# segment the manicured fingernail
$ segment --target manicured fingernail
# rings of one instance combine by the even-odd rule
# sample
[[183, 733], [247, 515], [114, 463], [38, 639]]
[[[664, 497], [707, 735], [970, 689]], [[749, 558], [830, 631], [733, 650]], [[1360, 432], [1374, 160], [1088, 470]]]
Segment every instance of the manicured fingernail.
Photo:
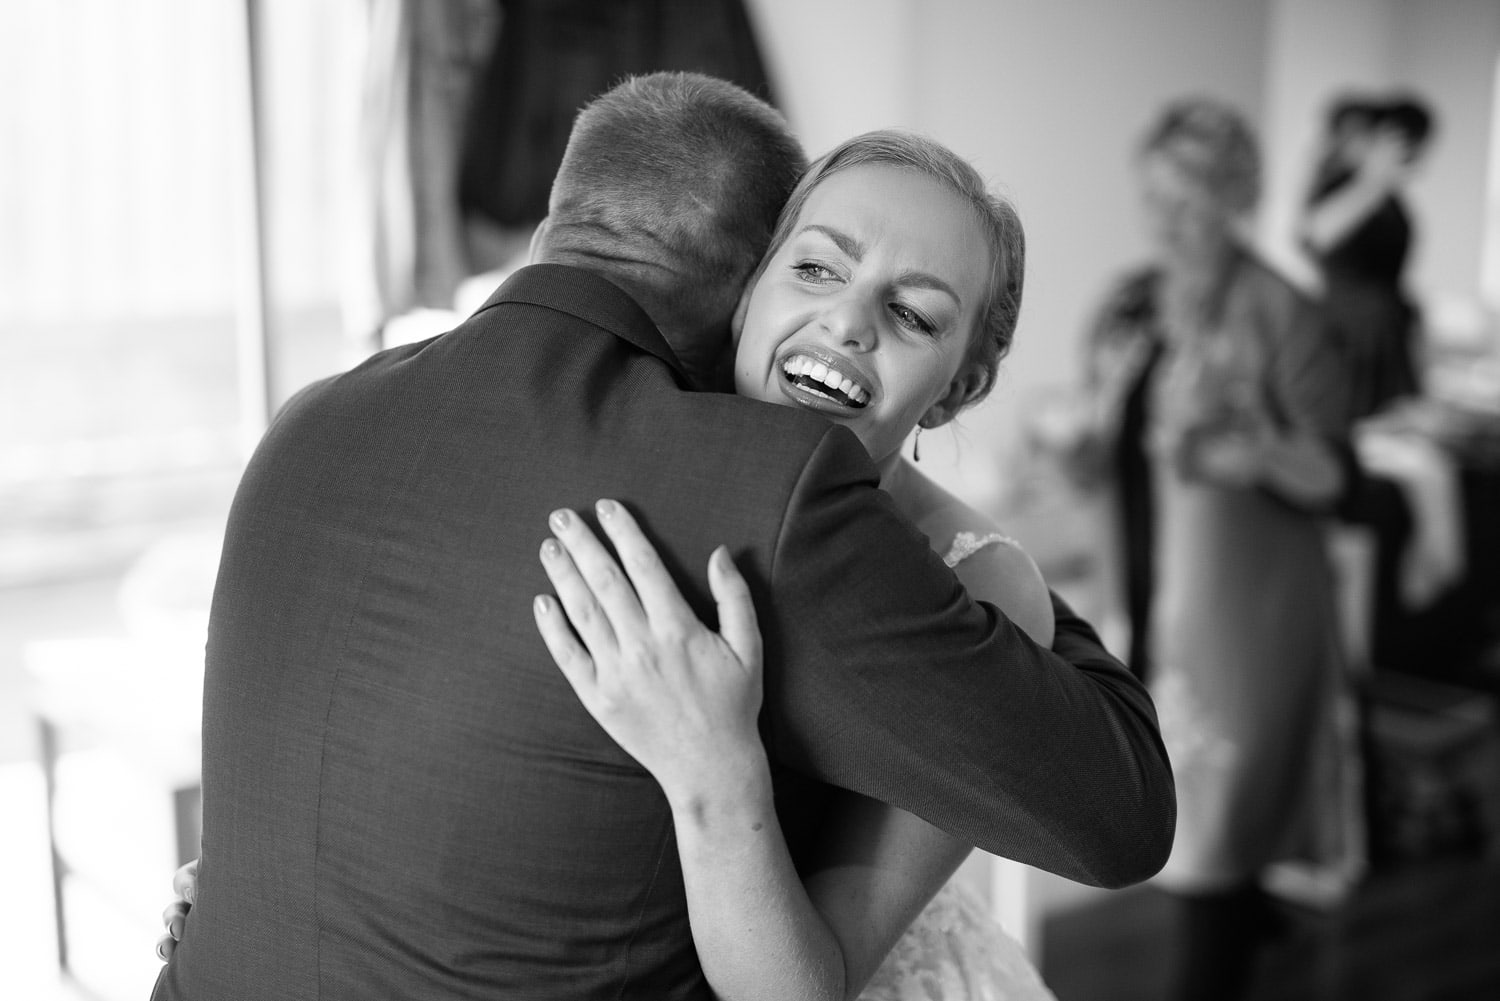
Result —
[[715, 563], [716, 571], [722, 574], [729, 574], [733, 565], [727, 546], [721, 545], [712, 553], [712, 558]]
[[541, 547], [542, 555], [547, 558], [558, 558], [561, 554], [561, 547], [557, 540], [549, 538], [543, 542]]
[[552, 513], [549, 520], [553, 527], [558, 530], [564, 530], [568, 527], [570, 520], [570, 516], [568, 510], [557, 510]]
[[537, 615], [548, 615], [551, 610], [551, 603], [547, 596], [538, 595], [534, 599], [534, 610]]
[[595, 506], [598, 514], [601, 519], [607, 519], [613, 516], [618, 509], [615, 501], [607, 499], [600, 499]]

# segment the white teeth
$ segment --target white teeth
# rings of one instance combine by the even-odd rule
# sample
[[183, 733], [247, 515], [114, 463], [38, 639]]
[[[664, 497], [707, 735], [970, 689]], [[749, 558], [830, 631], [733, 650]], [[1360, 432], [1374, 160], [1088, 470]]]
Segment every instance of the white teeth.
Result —
[[851, 379], [840, 374], [823, 363], [802, 355], [798, 355], [786, 360], [783, 364], [783, 372], [790, 377], [803, 376], [822, 383], [831, 390], [841, 393], [844, 397], [858, 405], [864, 405], [869, 399], [869, 393], [861, 386]]

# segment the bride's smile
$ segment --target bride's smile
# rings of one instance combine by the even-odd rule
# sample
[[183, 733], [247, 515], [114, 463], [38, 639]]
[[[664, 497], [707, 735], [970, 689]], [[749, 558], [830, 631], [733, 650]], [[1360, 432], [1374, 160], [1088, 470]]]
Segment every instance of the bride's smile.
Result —
[[862, 372], [852, 360], [827, 350], [796, 347], [784, 354], [779, 365], [788, 395], [815, 409], [838, 412], [864, 409], [870, 403], [873, 393], [869, 387], [876, 385], [874, 378]]

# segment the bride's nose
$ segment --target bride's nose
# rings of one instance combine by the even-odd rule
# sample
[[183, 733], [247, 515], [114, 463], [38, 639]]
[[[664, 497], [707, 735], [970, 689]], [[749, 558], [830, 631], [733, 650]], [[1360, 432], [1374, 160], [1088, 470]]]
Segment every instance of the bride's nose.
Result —
[[855, 297], [841, 297], [829, 303], [822, 320], [823, 327], [840, 346], [856, 351], [867, 351], [873, 349], [877, 341], [878, 333], [877, 319], [871, 306]]

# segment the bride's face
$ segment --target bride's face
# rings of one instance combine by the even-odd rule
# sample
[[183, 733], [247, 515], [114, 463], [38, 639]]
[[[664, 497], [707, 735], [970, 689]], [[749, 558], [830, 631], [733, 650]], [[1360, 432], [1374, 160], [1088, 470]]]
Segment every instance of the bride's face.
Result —
[[740, 395], [813, 410], [853, 429], [877, 463], [894, 455], [918, 421], [933, 427], [955, 414], [975, 367], [966, 360], [985, 295], [991, 253], [969, 206], [956, 194], [919, 172], [886, 165], [862, 165], [834, 173], [811, 192], [790, 235], [746, 294], [736, 318], [735, 388]]

